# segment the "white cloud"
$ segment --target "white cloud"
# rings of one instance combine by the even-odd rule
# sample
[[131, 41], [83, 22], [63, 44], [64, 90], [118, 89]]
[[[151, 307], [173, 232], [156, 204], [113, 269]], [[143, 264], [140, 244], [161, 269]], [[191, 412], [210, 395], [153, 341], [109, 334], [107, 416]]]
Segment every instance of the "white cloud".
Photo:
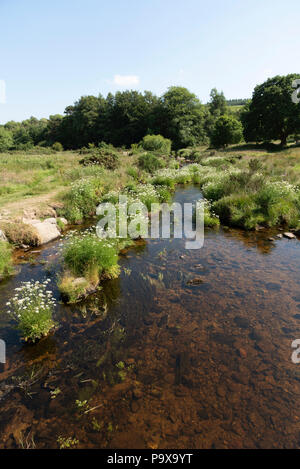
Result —
[[113, 83], [116, 85], [124, 87], [129, 86], [138, 85], [140, 80], [139, 76], [135, 75], [115, 75], [114, 78]]

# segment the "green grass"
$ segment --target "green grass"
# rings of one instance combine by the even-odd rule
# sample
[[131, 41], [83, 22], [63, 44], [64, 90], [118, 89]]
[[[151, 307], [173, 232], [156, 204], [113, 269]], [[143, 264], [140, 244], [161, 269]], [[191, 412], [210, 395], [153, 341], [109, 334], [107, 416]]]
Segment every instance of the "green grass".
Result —
[[78, 164], [79, 156], [74, 152], [54, 152], [51, 154], [46, 154], [33, 152], [12, 152], [10, 153], [0, 153], [0, 206], [4, 206], [7, 203], [16, 201], [26, 197], [50, 192], [58, 188], [63, 188], [64, 186], [66, 172]]
[[8, 243], [4, 241], [0, 241], [0, 279], [9, 275], [12, 273], [12, 251], [11, 247]]

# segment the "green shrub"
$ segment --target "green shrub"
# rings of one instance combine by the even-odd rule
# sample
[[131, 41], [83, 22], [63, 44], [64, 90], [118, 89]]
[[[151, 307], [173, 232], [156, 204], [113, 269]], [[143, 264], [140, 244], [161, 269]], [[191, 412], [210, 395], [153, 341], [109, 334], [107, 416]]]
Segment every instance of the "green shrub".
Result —
[[225, 224], [242, 228], [253, 229], [259, 224], [264, 222], [264, 218], [262, 214], [259, 213], [259, 209], [252, 195], [240, 193], [241, 194], [233, 194], [222, 198], [213, 204], [213, 207], [215, 211], [219, 216], [222, 223]]
[[298, 227], [300, 214], [299, 209], [298, 194], [295, 187], [284, 181], [276, 181], [278, 182], [267, 183], [256, 193], [255, 198], [256, 202], [259, 206], [261, 211], [264, 215], [266, 220], [270, 226], [274, 226], [277, 224], [285, 224], [293, 228]]
[[21, 332], [24, 340], [33, 342], [47, 335], [55, 325], [52, 317], [55, 304], [51, 291], [47, 291], [47, 285], [50, 280], [46, 280], [44, 283], [37, 282], [23, 282], [21, 287], [15, 289], [16, 293], [14, 297], [7, 304], [10, 308], [9, 312], [17, 322], [16, 328]]
[[52, 145], [52, 149], [57, 152], [60, 152], [64, 150], [63, 147], [63, 146], [60, 142], [56, 142]]
[[155, 186], [166, 186], [170, 188], [171, 189], [173, 189], [175, 185], [175, 182], [172, 177], [168, 176], [158, 175], [156, 177], [155, 175], [151, 181], [151, 183]]
[[92, 148], [87, 151], [87, 155], [82, 159], [81, 158], [80, 163], [84, 166], [94, 165], [98, 165], [110, 170], [115, 170], [119, 163], [119, 157], [118, 153], [109, 146], [105, 144], [100, 145], [98, 148]]
[[172, 193], [171, 193], [169, 188], [162, 186], [160, 187], [156, 187], [156, 191], [159, 197], [159, 201], [162, 202], [169, 202], [171, 199]]
[[210, 157], [206, 158], [201, 161], [201, 165], [205, 166], [216, 167], [216, 168], [219, 167], [223, 166], [227, 167], [236, 162], [236, 159], [232, 157], [225, 157], [217, 156], [215, 157]]
[[9, 275], [12, 273], [12, 249], [8, 242], [2, 241], [0, 241], [0, 279]]
[[143, 139], [141, 143], [141, 147], [145, 150], [151, 152], [155, 152], [160, 154], [169, 156], [171, 151], [171, 140], [167, 139], [160, 135], [146, 135]]
[[217, 119], [211, 138], [211, 142], [212, 146], [217, 147], [215, 148], [224, 147], [230, 144], [236, 144], [240, 142], [243, 138], [243, 128], [241, 122], [231, 116], [222, 116]]
[[138, 166], [142, 169], [150, 173], [153, 173], [164, 166], [163, 161], [153, 154], [151, 153], [147, 153], [139, 156], [138, 161]]
[[69, 192], [65, 195], [64, 200], [65, 206], [63, 210], [63, 215], [72, 223], [80, 222], [85, 218], [87, 218], [95, 214], [96, 207], [100, 199], [102, 191], [102, 187], [100, 179], [91, 177], [78, 180], [73, 183]]

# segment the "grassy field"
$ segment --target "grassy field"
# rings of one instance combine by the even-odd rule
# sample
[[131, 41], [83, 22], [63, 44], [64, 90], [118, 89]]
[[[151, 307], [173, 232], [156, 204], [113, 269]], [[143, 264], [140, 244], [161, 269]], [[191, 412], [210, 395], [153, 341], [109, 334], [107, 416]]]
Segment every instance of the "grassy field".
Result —
[[[29, 208], [39, 209], [54, 201], [61, 201], [73, 185], [88, 179], [100, 181], [104, 191], [121, 188], [128, 182], [133, 181], [132, 173], [137, 172], [138, 155], [128, 156], [127, 152], [119, 151], [119, 164], [116, 170], [112, 171], [96, 166], [83, 166], [78, 163], [82, 157], [79, 153], [70, 151], [41, 153], [34, 151], [30, 152], [0, 153], [0, 212], [12, 219], [22, 214], [24, 209]], [[196, 149], [205, 156], [211, 155], [224, 157], [229, 156], [238, 157], [235, 166], [241, 169], [247, 168], [249, 160], [256, 160], [260, 163], [254, 171], [259, 172], [263, 171], [269, 178], [288, 182], [294, 185], [300, 186], [300, 147], [292, 147], [279, 151], [268, 151], [262, 147], [249, 146], [233, 146], [221, 151], [212, 151], [204, 147]], [[144, 175], [140, 172], [138, 177], [143, 179]], [[175, 158], [170, 157], [170, 162]]]
[[78, 163], [82, 157], [78, 152], [73, 152], [69, 151], [48, 153], [39, 153], [34, 151], [32, 152], [22, 152], [0, 153], [0, 214], [4, 212], [5, 217], [13, 218], [22, 215], [24, 209], [29, 209], [34, 208], [42, 210], [49, 203], [60, 200], [73, 182], [90, 176], [99, 175], [104, 184], [110, 186], [121, 186], [127, 178], [126, 170], [135, 158], [126, 156], [122, 154], [121, 163], [118, 169], [113, 172], [93, 167], [84, 167]]

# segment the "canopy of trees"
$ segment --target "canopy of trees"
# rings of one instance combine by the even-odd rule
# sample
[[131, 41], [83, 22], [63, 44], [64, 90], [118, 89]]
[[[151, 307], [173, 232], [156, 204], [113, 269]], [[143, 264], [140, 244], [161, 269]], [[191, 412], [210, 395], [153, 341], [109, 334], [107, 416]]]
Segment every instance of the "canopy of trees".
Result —
[[259, 142], [275, 140], [280, 140], [282, 145], [286, 144], [288, 136], [299, 132], [300, 128], [300, 106], [292, 101], [292, 94], [294, 90], [292, 86], [293, 81], [300, 78], [300, 74], [292, 74], [285, 76], [277, 76], [268, 80], [255, 88], [252, 99], [246, 106], [245, 111], [242, 115], [242, 120], [244, 128], [244, 136], [246, 141]]
[[[295, 90], [292, 86], [293, 81], [300, 78], [300, 75], [294, 74], [283, 77], [277, 76], [256, 87], [251, 100], [234, 100], [226, 101], [224, 94], [213, 87], [208, 104], [203, 105], [196, 96], [184, 87], [174, 86], [169, 88], [160, 98], [147, 90], [143, 93], [133, 90], [113, 93], [109, 93], [106, 98], [102, 96], [83, 96], [72, 105], [66, 107], [64, 115], [52, 115], [47, 119], [37, 119], [33, 117], [20, 123], [11, 121], [0, 127], [0, 152], [12, 149], [27, 149], [35, 145], [50, 146], [58, 150], [61, 144], [64, 149], [78, 149], [92, 144], [96, 146], [103, 142], [119, 147], [128, 147], [142, 141], [145, 136], [158, 135], [172, 142], [172, 148], [176, 150], [183, 148], [205, 144], [210, 140], [213, 145], [222, 146], [240, 141], [241, 121], [243, 125], [243, 135], [247, 142], [261, 142], [281, 139], [282, 144], [286, 143], [289, 135], [300, 135], [300, 104], [293, 103], [291, 96]], [[244, 107], [234, 109], [233, 105], [244, 105]]]

